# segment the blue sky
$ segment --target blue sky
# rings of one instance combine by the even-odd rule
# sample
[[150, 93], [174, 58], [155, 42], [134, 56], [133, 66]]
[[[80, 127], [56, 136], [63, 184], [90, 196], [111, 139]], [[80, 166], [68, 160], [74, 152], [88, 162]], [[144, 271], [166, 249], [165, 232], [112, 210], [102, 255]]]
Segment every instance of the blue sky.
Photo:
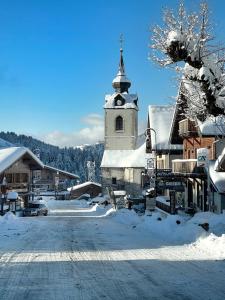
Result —
[[[172, 0], [160, 0], [156, 1], [144, 0], [116, 0], [112, 1], [96, 0], [77, 1], [69, 0], [62, 1], [56, 0], [9, 0], [0, 2], [0, 78], [1, 130], [29, 134], [60, 146], [93, 142], [102, 135], [104, 95], [113, 92], [111, 83], [117, 72], [119, 59], [119, 37], [122, 32], [125, 38], [124, 47], [124, 57], [127, 75], [132, 82], [130, 92], [138, 92], [140, 110], [139, 114], [140, 124], [146, 120], [148, 104], [167, 104], [171, 101], [170, 96], [176, 96], [175, 80], [173, 72], [155, 66], [148, 58], [150, 36], [149, 27], [161, 21], [161, 9], [166, 6], [176, 8], [178, 1]], [[208, 5], [212, 11], [212, 19], [216, 25], [215, 30], [220, 39], [224, 33], [225, 23], [224, 17], [225, 5], [223, 1], [210, 0]], [[186, 1], [187, 6], [197, 7], [196, 1]]]

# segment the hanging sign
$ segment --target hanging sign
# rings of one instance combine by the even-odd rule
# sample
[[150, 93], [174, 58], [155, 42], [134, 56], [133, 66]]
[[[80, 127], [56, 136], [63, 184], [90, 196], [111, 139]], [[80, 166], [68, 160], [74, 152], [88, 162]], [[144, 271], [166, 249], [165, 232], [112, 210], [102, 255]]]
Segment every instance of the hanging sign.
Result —
[[209, 158], [208, 159], [209, 155], [209, 150], [206, 148], [201, 148], [197, 149], [197, 167], [201, 167], [208, 166]]

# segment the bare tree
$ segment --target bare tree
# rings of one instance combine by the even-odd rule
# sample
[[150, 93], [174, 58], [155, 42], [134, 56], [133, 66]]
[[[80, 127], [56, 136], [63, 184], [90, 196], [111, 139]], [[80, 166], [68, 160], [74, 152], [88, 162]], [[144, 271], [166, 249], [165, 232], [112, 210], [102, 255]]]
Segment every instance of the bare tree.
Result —
[[182, 74], [181, 78], [182, 82], [180, 92], [180, 101], [186, 101], [186, 115], [192, 119], [197, 118], [203, 121], [209, 116], [216, 116], [224, 114], [225, 104], [225, 84], [224, 61], [224, 55], [225, 49], [213, 44], [214, 38], [212, 35], [212, 26], [209, 21], [209, 11], [206, 1], [200, 4], [199, 12], [192, 12], [188, 13], [184, 6], [183, 2], [180, 3], [177, 15], [172, 9], [165, 9], [163, 19], [164, 23], [162, 26], [156, 25], [152, 30], [151, 45], [152, 53], [151, 58], [162, 67], [173, 66], [176, 70]]

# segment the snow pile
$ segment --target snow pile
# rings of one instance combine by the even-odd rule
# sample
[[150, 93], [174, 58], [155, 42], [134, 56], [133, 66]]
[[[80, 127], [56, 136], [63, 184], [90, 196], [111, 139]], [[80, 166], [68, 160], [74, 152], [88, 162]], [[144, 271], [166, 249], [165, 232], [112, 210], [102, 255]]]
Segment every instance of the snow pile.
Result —
[[210, 253], [212, 259], [216, 259], [218, 260], [225, 259], [225, 234], [219, 237], [211, 233], [210, 235], [204, 238], [199, 238], [196, 242], [191, 245], [191, 248], [195, 248], [198, 250]]
[[16, 222], [17, 220], [18, 222], [18, 217], [17, 217], [11, 212], [7, 212], [2, 218], [1, 216], [0, 223], [2, 224], [11, 223], [11, 224]]
[[196, 214], [195, 213], [194, 217], [189, 220], [188, 223], [197, 225], [199, 224], [208, 223], [209, 225], [209, 232], [214, 234], [218, 236], [225, 234], [225, 214], [221, 214], [219, 215], [209, 212], [201, 212]]
[[[225, 215], [216, 215], [212, 213], [198, 213], [192, 218], [187, 216], [171, 215], [166, 215], [160, 212], [154, 212], [150, 215], [139, 216], [132, 210], [122, 209], [118, 211], [111, 211], [109, 214], [112, 220], [119, 223], [131, 226], [135, 226], [138, 230], [152, 233], [152, 235], [156, 236], [169, 243], [176, 244], [189, 244], [197, 242], [198, 247], [203, 247], [207, 243], [212, 245], [210, 251], [214, 252], [213, 247], [219, 247], [218, 251], [223, 248], [225, 249]], [[209, 230], [208, 232], [200, 225], [205, 223], [209, 223]]]
[[140, 217], [136, 214], [134, 210], [121, 209], [119, 210], [114, 212], [112, 215], [113, 220], [119, 223], [123, 224], [136, 226], [141, 222]]
[[14, 234], [18, 235], [28, 230], [28, 229], [32, 223], [33, 222], [28, 223], [24, 222], [24, 219], [16, 216], [12, 213], [11, 212], [7, 212], [3, 217], [0, 217], [0, 225], [1, 229], [0, 234], [2, 236], [11, 236], [9, 235]]
[[205, 234], [205, 232], [203, 228], [187, 222], [187, 218], [181, 216], [175, 215], [170, 215], [166, 216], [156, 212], [151, 215], [153, 216], [145, 216], [141, 225], [141, 227], [148, 228], [146, 229], [155, 235], [160, 236], [163, 240], [171, 242], [182, 243], [190, 243], [196, 241], [196, 239]]

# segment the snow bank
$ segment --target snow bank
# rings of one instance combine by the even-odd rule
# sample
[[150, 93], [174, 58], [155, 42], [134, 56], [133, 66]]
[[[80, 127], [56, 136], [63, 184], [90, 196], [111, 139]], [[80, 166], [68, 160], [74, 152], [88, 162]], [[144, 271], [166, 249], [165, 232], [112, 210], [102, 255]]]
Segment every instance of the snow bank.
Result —
[[[198, 213], [192, 218], [187, 216], [171, 215], [167, 215], [160, 212], [154, 212], [150, 215], [139, 216], [132, 210], [122, 209], [118, 211], [110, 212], [113, 221], [126, 225], [135, 226], [137, 230], [152, 233], [152, 235], [156, 236], [169, 243], [176, 244], [192, 244], [199, 249], [207, 247], [206, 248], [213, 253], [216, 246], [217, 248], [217, 255], [225, 255], [225, 233], [225, 215], [217, 215], [208, 212], [204, 213]], [[199, 225], [205, 223], [209, 223], [209, 232], [206, 231]]]
[[0, 218], [0, 222], [1, 226], [3, 224], [9, 223], [7, 224], [12, 223], [16, 223], [18, 221], [18, 217], [16, 216], [11, 212], [7, 212], [4, 216]]
[[25, 219], [16, 216], [12, 213], [11, 212], [7, 212], [4, 216], [0, 217], [0, 228], [1, 226], [0, 236], [5, 236], [9, 237], [11, 235], [18, 235], [23, 233], [27, 231], [30, 227], [32, 225], [32, 221], [28, 223], [23, 220]]
[[88, 208], [89, 206], [86, 200], [60, 200], [50, 199], [46, 199], [41, 201], [39, 201], [45, 203], [46, 205], [50, 210], [60, 209], [64, 208], [62, 209], [83, 208]]
[[112, 214], [113, 220], [119, 223], [136, 226], [141, 222], [141, 218], [136, 214], [134, 210], [121, 209], [117, 211], [116, 211]]
[[219, 237], [212, 233], [206, 237], [202, 238], [200, 238], [194, 243], [189, 247], [194, 248], [196, 248], [196, 250], [210, 253], [212, 259], [223, 260], [225, 259], [225, 234], [221, 234], [223, 235]]

